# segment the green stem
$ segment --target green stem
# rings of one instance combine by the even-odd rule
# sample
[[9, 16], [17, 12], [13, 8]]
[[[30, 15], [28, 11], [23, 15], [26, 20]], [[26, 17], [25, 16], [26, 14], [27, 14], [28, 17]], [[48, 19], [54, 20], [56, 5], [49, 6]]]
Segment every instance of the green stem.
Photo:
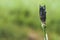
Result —
[[44, 32], [44, 40], [47, 40], [46, 35], [46, 27], [45, 25], [43, 30]]
[[47, 29], [46, 31], [46, 25], [43, 25], [42, 27], [44, 34], [44, 40], [48, 40], [47, 31], [46, 33]]

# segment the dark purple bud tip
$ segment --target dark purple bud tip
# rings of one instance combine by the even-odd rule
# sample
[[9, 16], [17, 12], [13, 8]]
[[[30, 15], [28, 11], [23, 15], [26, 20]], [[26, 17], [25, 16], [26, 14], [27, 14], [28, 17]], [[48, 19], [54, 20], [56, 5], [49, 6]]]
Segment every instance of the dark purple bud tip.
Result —
[[40, 6], [40, 12], [39, 10], [40, 15], [40, 18], [42, 22], [45, 22], [46, 20], [46, 9], [45, 4], [44, 6]]

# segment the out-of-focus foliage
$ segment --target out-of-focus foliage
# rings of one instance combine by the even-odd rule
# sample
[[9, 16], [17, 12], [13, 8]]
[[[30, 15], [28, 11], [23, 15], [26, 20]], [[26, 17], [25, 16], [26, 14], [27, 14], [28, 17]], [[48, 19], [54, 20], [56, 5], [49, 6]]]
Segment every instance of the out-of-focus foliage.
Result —
[[59, 28], [60, 24], [60, 7], [59, 9], [60, 5], [60, 0], [0, 0], [0, 40], [28, 40], [26, 39], [27, 37], [27, 29], [29, 32], [29, 28], [33, 28], [35, 30], [39, 30], [40, 29], [41, 31], [41, 24], [39, 14], [39, 5], [44, 5], [45, 4], [46, 5], [47, 13], [47, 28], [50, 38], [48, 39], [53, 40], [60, 40], [60, 26]]

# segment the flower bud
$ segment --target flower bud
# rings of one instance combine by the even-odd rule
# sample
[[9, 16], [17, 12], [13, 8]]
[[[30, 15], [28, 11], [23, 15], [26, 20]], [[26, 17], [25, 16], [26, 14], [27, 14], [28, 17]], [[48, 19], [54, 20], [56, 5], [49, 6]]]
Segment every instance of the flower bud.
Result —
[[45, 4], [44, 6], [40, 6], [40, 13], [39, 11], [40, 15], [40, 18], [42, 22], [45, 22], [46, 20], [46, 9]]

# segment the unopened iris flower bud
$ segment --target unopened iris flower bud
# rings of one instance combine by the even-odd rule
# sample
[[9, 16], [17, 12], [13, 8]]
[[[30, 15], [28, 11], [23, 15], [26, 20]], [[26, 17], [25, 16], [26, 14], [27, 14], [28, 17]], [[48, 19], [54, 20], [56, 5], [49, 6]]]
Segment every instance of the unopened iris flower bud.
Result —
[[46, 22], [46, 9], [45, 4], [44, 6], [40, 6], [40, 12], [39, 10], [40, 16], [40, 18], [42, 22]]

